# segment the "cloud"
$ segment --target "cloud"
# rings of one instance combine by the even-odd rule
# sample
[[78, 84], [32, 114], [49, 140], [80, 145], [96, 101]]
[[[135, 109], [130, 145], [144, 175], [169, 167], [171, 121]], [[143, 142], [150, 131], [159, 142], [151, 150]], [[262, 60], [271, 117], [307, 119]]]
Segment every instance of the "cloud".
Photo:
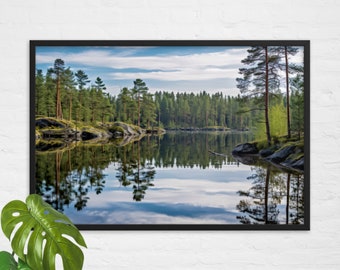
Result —
[[83, 210], [82, 213], [76, 212], [72, 217], [72, 222], [79, 224], [224, 224], [238, 223], [236, 217], [238, 212], [232, 212], [220, 207], [210, 207], [186, 204], [166, 204], [162, 203], [157, 205], [146, 203], [119, 202], [117, 203], [112, 203], [109, 209], [103, 209]]
[[[246, 55], [244, 47], [243, 49], [226, 49], [216, 52], [204, 52], [200, 53], [196, 50], [192, 50], [196, 53], [181, 55], [174, 55], [170, 54], [164, 55], [139, 55], [141, 56], [131, 55], [135, 51], [126, 50], [126, 52], [115, 53], [108, 50], [88, 50], [77, 53], [56, 52], [46, 53], [38, 53], [36, 57], [37, 63], [44, 64], [52, 63], [57, 58], [62, 58], [67, 65], [74, 65], [88, 67], [109, 68], [115, 71], [110, 74], [112, 79], [121, 80], [141, 78], [148, 79], [175, 81], [180, 80], [210, 80], [220, 78], [234, 78], [237, 74], [240, 61]], [[131, 72], [126, 69], [136, 69], [141, 70], [138, 72]]]
[[[236, 85], [236, 78], [239, 77], [239, 68], [243, 67], [241, 60], [247, 57], [247, 47], [197, 47], [193, 46], [185, 47], [139, 47], [58, 47], [42, 48], [37, 50], [36, 58], [37, 66], [44, 67], [52, 65], [55, 59], [60, 58], [64, 60], [66, 65], [72, 68], [85, 70], [92, 82], [98, 76], [102, 78], [111, 94], [116, 95], [122, 87], [129, 87], [136, 78], [140, 78], [146, 81], [151, 92], [158, 90], [181, 92], [193, 92], [206, 91], [210, 93], [222, 92], [233, 96], [239, 94], [239, 90]], [[303, 59], [303, 51], [302, 49], [294, 56], [289, 56], [290, 63], [302, 63]], [[285, 82], [282, 80], [282, 88]]]
[[222, 78], [229, 78], [233, 77], [237, 74], [237, 70], [233, 69], [211, 68], [204, 68], [200, 69], [194, 68], [178, 68], [178, 70], [162, 71], [143, 72], [131, 73], [121, 73], [117, 72], [111, 74], [112, 79], [123, 80], [130, 79], [132, 80], [136, 78], [151, 79], [165, 81], [193, 80], [210, 80]]

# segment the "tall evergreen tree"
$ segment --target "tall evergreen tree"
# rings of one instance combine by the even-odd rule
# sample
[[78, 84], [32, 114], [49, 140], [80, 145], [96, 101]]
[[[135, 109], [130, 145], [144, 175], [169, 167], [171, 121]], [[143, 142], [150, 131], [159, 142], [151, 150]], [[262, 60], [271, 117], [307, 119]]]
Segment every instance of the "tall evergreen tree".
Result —
[[156, 105], [153, 99], [153, 95], [149, 93], [145, 93], [143, 96], [143, 104], [141, 112], [142, 119], [142, 123], [148, 128], [150, 128], [156, 121]]
[[128, 118], [133, 116], [130, 113], [130, 109], [132, 101], [131, 91], [126, 87], [124, 87], [120, 92], [117, 98], [117, 107], [116, 105], [117, 111], [117, 116], [119, 120], [124, 122], [128, 121]]
[[90, 81], [88, 78], [88, 76], [84, 71], [80, 70], [78, 70], [75, 74], [75, 75], [78, 85], [79, 90], [83, 90], [87, 83], [91, 82]]
[[283, 63], [279, 63], [279, 67], [280, 69], [285, 71], [285, 75], [286, 95], [286, 111], [287, 117], [286, 115], [287, 121], [287, 137], [290, 138], [291, 136], [291, 127], [290, 104], [290, 100], [289, 79], [289, 74], [293, 73], [294, 67], [294, 66], [291, 67], [288, 60], [289, 60], [289, 56], [291, 56], [296, 55], [298, 51], [298, 47], [284, 46], [279, 46], [277, 47], [270, 47], [270, 51], [272, 55], [273, 54], [277, 55], [282, 59], [284, 59]]
[[74, 80], [74, 75], [70, 68], [67, 68], [64, 72], [63, 80], [62, 81], [63, 87], [68, 96], [68, 117], [70, 122], [72, 119], [72, 112], [73, 108], [72, 107], [73, 91], [75, 90], [75, 86], [76, 84]]
[[36, 71], [35, 82], [35, 114], [38, 115], [45, 115], [47, 114], [46, 105], [47, 94], [45, 86], [45, 80], [42, 71], [40, 69]]
[[279, 60], [279, 57], [275, 55], [269, 55], [268, 48], [267, 46], [255, 46], [248, 49], [248, 56], [243, 60], [241, 62], [249, 67], [245, 68], [240, 68], [239, 72], [244, 78], [237, 78], [237, 86], [240, 90], [242, 95], [262, 100], [263, 106], [256, 109], [264, 110], [264, 114], [266, 130], [266, 136], [269, 145], [271, 142], [271, 138], [269, 118], [269, 95], [270, 93], [278, 90], [280, 82], [279, 80], [277, 64]]
[[299, 74], [298, 74], [293, 78], [291, 80], [291, 84], [292, 92], [291, 97], [292, 119], [292, 130], [298, 133], [299, 140], [301, 136], [301, 135], [304, 131], [304, 80], [303, 75]]
[[62, 78], [65, 68], [65, 64], [63, 60], [61, 59], [56, 59], [54, 63], [53, 72], [55, 74], [56, 78], [55, 77], [56, 83], [56, 117], [57, 119], [61, 119], [63, 118], [61, 100], [61, 86]]
[[137, 101], [137, 120], [137, 125], [140, 126], [141, 114], [141, 104], [143, 96], [143, 95], [147, 93], [148, 89], [145, 82], [144, 81], [140, 79], [136, 79], [134, 82], [134, 86], [132, 90], [132, 92], [134, 96]]
[[46, 104], [46, 111], [47, 109], [46, 115], [49, 117], [55, 116], [56, 110], [55, 111], [56, 105], [56, 87], [54, 77], [53, 69], [51, 67], [49, 70], [48, 68], [45, 78], [45, 84], [46, 94], [46, 98], [44, 101]]
[[95, 88], [98, 90], [102, 90], [102, 91], [106, 90], [106, 87], [104, 83], [100, 77], [97, 77], [95, 83]]

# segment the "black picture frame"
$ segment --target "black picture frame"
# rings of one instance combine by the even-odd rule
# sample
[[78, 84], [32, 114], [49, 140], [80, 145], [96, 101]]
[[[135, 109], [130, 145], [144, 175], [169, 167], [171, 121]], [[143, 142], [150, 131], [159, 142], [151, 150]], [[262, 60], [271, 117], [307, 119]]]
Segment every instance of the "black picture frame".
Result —
[[35, 110], [36, 98], [36, 64], [37, 48], [48, 47], [125, 47], [142, 47], [165, 46], [175, 47], [182, 46], [186, 47], [205, 46], [247, 47], [258, 46], [268, 47], [273, 46], [282, 46], [303, 47], [303, 57], [304, 61], [303, 65], [304, 85], [304, 188], [303, 192], [304, 216], [304, 220], [303, 224], [205, 224], [99, 224], [74, 224], [81, 230], [288, 230], [303, 231], [310, 230], [310, 41], [308, 40], [30, 40], [30, 116], [29, 116], [30, 130], [30, 193], [37, 193], [36, 168], [36, 114]]

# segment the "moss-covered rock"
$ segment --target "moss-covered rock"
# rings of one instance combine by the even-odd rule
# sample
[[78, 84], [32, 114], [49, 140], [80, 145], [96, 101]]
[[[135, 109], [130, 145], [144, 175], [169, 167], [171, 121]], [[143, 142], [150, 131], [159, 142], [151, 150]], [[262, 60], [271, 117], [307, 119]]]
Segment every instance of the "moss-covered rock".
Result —
[[232, 152], [233, 156], [241, 162], [247, 164], [250, 162], [245, 157], [250, 157], [256, 155], [263, 160], [277, 165], [283, 167], [296, 170], [303, 171], [304, 169], [304, 140], [299, 141], [279, 142], [276, 144], [269, 146], [268, 144], [261, 142], [246, 143], [242, 144], [236, 146]]
[[124, 137], [125, 132], [123, 127], [122, 127], [118, 125], [114, 125], [110, 127], [109, 126], [109, 131], [113, 134], [113, 138], [119, 138]]
[[126, 136], [137, 136], [143, 134], [145, 134], [146, 131], [143, 129], [139, 127], [134, 125], [121, 122], [115, 122], [109, 129], [109, 131], [115, 135], [115, 136], [120, 137], [121, 135]]
[[[77, 122], [77, 124], [66, 120], [62, 120], [50, 117], [40, 117], [36, 119], [36, 129], [35, 131], [36, 145], [41, 141], [38, 147], [41, 151], [62, 148], [69, 143], [73, 141], [82, 141], [87, 144], [106, 143], [114, 143], [118, 145], [124, 145], [140, 139], [146, 134], [146, 130], [134, 125], [121, 122], [109, 123], [100, 123], [86, 124], [82, 122]], [[166, 131], [162, 129], [154, 129], [151, 134], [161, 134]]]
[[61, 129], [65, 128], [74, 129], [75, 127], [74, 123], [73, 122], [62, 119], [58, 119], [51, 117], [40, 117], [36, 119], [36, 128], [44, 129], [47, 128], [61, 128]]
[[107, 139], [112, 138], [112, 133], [107, 130], [99, 128], [88, 126], [86, 126], [82, 128], [81, 133], [81, 139], [85, 141], [95, 139]]
[[77, 133], [75, 126], [73, 123], [65, 120], [60, 120], [55, 118], [47, 117], [41, 117], [36, 119], [36, 138], [42, 139], [67, 138], [76, 137]]
[[286, 160], [290, 155], [295, 153], [295, 148], [297, 147], [293, 145], [294, 146], [286, 146], [282, 147], [278, 150], [276, 151], [272, 154], [266, 157], [267, 160], [272, 162], [275, 163], [280, 163]]
[[243, 143], [245, 144], [240, 144], [235, 147], [232, 152], [233, 155], [239, 155], [237, 156], [246, 155], [254, 155], [259, 153], [259, 149], [257, 148], [256, 143]]
[[42, 152], [49, 152], [60, 151], [66, 149], [70, 149], [71, 144], [63, 140], [53, 139], [51, 140], [41, 140], [37, 141], [36, 145], [36, 149], [37, 153]]

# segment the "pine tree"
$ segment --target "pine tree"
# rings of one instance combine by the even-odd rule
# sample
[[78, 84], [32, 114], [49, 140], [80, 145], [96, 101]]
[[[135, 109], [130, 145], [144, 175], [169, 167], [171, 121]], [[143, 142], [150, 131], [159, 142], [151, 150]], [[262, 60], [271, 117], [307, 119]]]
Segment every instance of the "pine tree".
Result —
[[56, 90], [54, 77], [53, 70], [51, 67], [49, 70], [48, 68], [45, 78], [46, 100], [45, 99], [46, 104], [46, 111], [47, 109], [46, 115], [49, 117], [55, 116], [56, 110], [55, 111], [56, 103]]
[[125, 122], [128, 120], [129, 116], [131, 116], [129, 112], [130, 105], [132, 102], [131, 92], [127, 87], [123, 87], [125, 88], [121, 89], [120, 93], [117, 98], [117, 115], [119, 120]]
[[288, 59], [290, 55], [291, 56], [296, 55], [298, 51], [298, 48], [289, 46], [279, 46], [277, 47], [270, 47], [270, 51], [272, 55], [273, 54], [278, 55], [279, 58], [284, 59], [283, 63], [278, 63], [280, 69], [285, 71], [285, 75], [286, 95], [286, 105], [287, 133], [287, 137], [290, 138], [291, 136], [291, 123], [290, 118], [291, 120], [290, 111], [290, 100], [289, 79], [289, 74], [293, 73], [293, 70], [294, 66], [290, 66]]
[[95, 88], [98, 90], [102, 90], [102, 91], [106, 90], [106, 87], [104, 83], [100, 77], [97, 77], [95, 83]]
[[75, 86], [76, 84], [74, 80], [74, 75], [70, 68], [67, 68], [64, 72], [62, 80], [62, 84], [63, 88], [67, 94], [68, 105], [68, 117], [70, 122], [72, 119], [72, 112], [73, 108], [72, 107], [73, 91], [75, 90]]
[[41, 69], [36, 71], [35, 84], [35, 93], [36, 91], [35, 98], [35, 114], [38, 115], [46, 115], [47, 113], [46, 105], [47, 93], [45, 85], [45, 80]]
[[132, 92], [134, 97], [137, 101], [137, 116], [138, 122], [137, 120], [137, 125], [140, 126], [141, 114], [141, 104], [143, 96], [143, 95], [147, 93], [148, 89], [148, 87], [146, 87], [146, 83], [142, 80], [141, 79], [137, 79], [133, 82], [134, 84], [134, 88], [133, 86]]
[[293, 78], [291, 80], [291, 86], [292, 90], [291, 97], [292, 119], [292, 130], [297, 132], [298, 133], [298, 137], [300, 140], [302, 134], [304, 130], [304, 80], [303, 75], [299, 74], [298, 74]]
[[142, 123], [148, 128], [150, 128], [156, 121], [156, 105], [153, 99], [153, 95], [149, 93], [145, 93], [143, 96], [143, 104], [141, 112], [142, 118]]
[[277, 64], [279, 60], [279, 57], [275, 55], [269, 55], [268, 48], [267, 46], [255, 46], [248, 49], [248, 56], [243, 60], [241, 62], [249, 67], [247, 68], [240, 68], [239, 72], [244, 78], [237, 78], [237, 86], [240, 90], [242, 95], [248, 97], [261, 99], [263, 104], [258, 110], [264, 110], [264, 114], [266, 130], [266, 137], [269, 145], [271, 142], [271, 138], [269, 118], [269, 94], [278, 90], [279, 86], [279, 80]]
[[65, 65], [63, 60], [61, 59], [56, 59], [54, 63], [54, 66], [52, 72], [55, 74], [56, 78], [55, 77], [56, 83], [56, 117], [57, 119], [61, 119], [63, 118], [61, 100], [61, 87], [62, 77], [65, 69]]
[[78, 70], [75, 74], [76, 79], [78, 84], [78, 88], [79, 90], [83, 90], [87, 83], [91, 82], [90, 81], [88, 78], [88, 76], [84, 71], [80, 70]]

